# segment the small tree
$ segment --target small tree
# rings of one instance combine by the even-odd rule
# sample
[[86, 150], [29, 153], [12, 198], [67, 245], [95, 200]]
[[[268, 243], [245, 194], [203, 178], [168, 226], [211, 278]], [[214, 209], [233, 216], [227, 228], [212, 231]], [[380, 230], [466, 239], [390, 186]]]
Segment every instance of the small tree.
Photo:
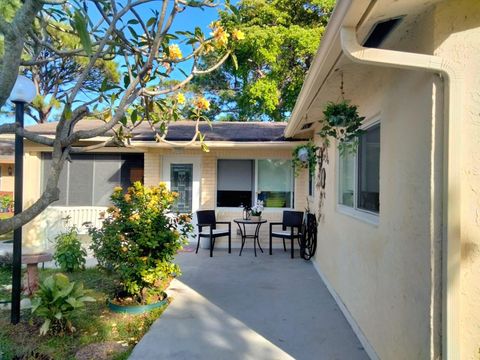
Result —
[[[36, 143], [49, 146], [53, 149], [51, 167], [44, 191], [35, 203], [14, 217], [0, 221], [0, 234], [22, 226], [31, 220], [59, 197], [58, 181], [63, 166], [72, 153], [84, 152], [110, 145], [128, 146], [132, 130], [145, 120], [156, 133], [157, 140], [164, 142], [169, 123], [179, 118], [182, 101], [182, 95], [171, 96], [189, 83], [195, 76], [207, 74], [215, 70], [230, 57], [232, 44], [230, 34], [219, 24], [214, 24], [212, 37], [205, 35], [199, 27], [192, 31], [171, 31], [176, 15], [193, 7], [201, 8], [216, 6], [211, 0], [86, 0], [82, 2], [61, 0], [9, 0], [3, 11], [8, 12], [8, 16], [0, 17], [0, 38], [6, 51], [0, 51], [0, 111], [2, 111], [20, 70], [26, 73], [33, 73], [35, 67], [69, 59], [82, 59], [75, 78], [60, 98], [55, 99], [58, 103], [58, 122], [54, 138], [32, 133], [13, 123], [0, 125], [0, 133], [14, 133]], [[122, 64], [119, 84], [113, 84], [105, 70], [96, 72], [96, 85], [88, 95], [83, 91], [101, 59], [114, 59]], [[87, 116], [105, 120], [104, 124], [91, 130], [76, 130], [75, 125]], [[197, 107], [197, 128], [192, 141], [202, 140], [198, 124], [210, 104], [202, 98], [195, 100]], [[89, 147], [75, 146], [79, 141], [103, 135], [112, 130], [115, 135], [105, 141]], [[199, 66], [199, 57], [208, 52], [215, 52], [217, 60], [206, 67]], [[78, 38], [81, 46], [64, 47], [58, 41], [63, 35]], [[176, 84], [171, 82], [172, 75], [176, 69], [186, 76]], [[182, 54], [181, 42], [191, 49], [188, 55]], [[186, 65], [190, 65], [190, 71], [183, 70]]]

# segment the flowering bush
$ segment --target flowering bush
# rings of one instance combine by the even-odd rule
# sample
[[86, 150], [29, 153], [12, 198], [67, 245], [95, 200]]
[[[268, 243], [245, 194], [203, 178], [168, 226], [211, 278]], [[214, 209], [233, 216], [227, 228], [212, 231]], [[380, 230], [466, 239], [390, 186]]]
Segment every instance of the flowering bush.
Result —
[[251, 208], [251, 215], [256, 216], [260, 216], [264, 210], [263, 201], [257, 200], [256, 205]]
[[138, 302], [145, 303], [152, 289], [160, 289], [167, 279], [180, 273], [179, 267], [172, 262], [175, 255], [187, 238], [193, 227], [190, 223], [191, 219], [190, 215], [176, 215], [171, 212], [171, 207], [176, 200], [177, 194], [168, 190], [164, 183], [154, 187], [145, 187], [139, 182], [135, 182], [124, 195], [121, 187], [115, 188], [111, 198], [113, 204], [103, 216], [103, 228], [91, 228], [89, 232], [92, 237], [92, 248], [100, 265], [118, 273], [124, 290]]

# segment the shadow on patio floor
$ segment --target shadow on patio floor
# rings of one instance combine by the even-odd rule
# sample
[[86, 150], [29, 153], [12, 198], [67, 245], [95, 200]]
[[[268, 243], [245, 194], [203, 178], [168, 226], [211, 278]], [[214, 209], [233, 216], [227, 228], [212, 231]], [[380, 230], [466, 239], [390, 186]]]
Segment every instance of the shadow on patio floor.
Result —
[[169, 293], [175, 300], [133, 351], [131, 359], [326, 359], [369, 359], [366, 353], [325, 286], [311, 264], [298, 258], [291, 260], [288, 254], [276, 249], [273, 256], [264, 253], [255, 258], [252, 249], [246, 249], [240, 258], [237, 249], [232, 249], [232, 254], [228, 254], [225, 249], [217, 249], [213, 258], [208, 258], [208, 251], [202, 249], [197, 256], [193, 253], [180, 253], [177, 259], [184, 275], [172, 283]]

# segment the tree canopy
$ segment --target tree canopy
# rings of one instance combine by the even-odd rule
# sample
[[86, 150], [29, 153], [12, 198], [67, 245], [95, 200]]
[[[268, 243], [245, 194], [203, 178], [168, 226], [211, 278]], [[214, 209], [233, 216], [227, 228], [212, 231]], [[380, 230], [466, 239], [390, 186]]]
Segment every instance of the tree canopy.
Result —
[[[17, 228], [30, 221], [59, 197], [58, 181], [63, 167], [71, 154], [101, 149], [107, 146], [129, 146], [132, 130], [145, 121], [154, 132], [156, 141], [165, 141], [169, 123], [180, 118], [184, 109], [185, 97], [181, 91], [194, 77], [211, 73], [219, 68], [231, 55], [237, 43], [228, 39], [242, 38], [242, 32], [236, 28], [228, 29], [216, 21], [211, 27], [212, 34], [208, 35], [198, 27], [193, 31], [171, 30], [177, 14], [193, 7], [215, 7], [213, 0], [96, 0], [7, 0], [0, 3], [0, 37], [1, 41], [0, 64], [0, 112], [9, 106], [7, 101], [19, 73], [31, 78], [37, 84], [45, 87], [32, 105], [35, 109], [56, 106], [56, 130], [54, 138], [30, 132], [13, 122], [0, 125], [0, 134], [15, 134], [36, 143], [52, 148], [52, 162], [45, 189], [37, 201], [21, 213], [11, 218], [0, 220], [0, 234]], [[204, 147], [202, 135], [199, 131], [199, 120], [206, 120], [205, 113], [210, 107], [209, 101], [200, 95], [191, 100], [193, 109], [189, 110], [197, 124], [197, 130], [191, 142], [199, 140]], [[77, 130], [76, 123], [89, 117], [104, 120], [100, 126], [87, 130]], [[112, 136], [91, 146], [78, 146], [80, 141], [97, 138], [112, 132]], [[200, 57], [206, 54], [216, 54], [208, 64], [200, 63]], [[183, 74], [183, 78], [171, 76], [177, 69]], [[112, 64], [113, 60], [120, 62], [117, 70]], [[51, 110], [44, 118], [52, 116]]]
[[[220, 71], [205, 77], [198, 77], [190, 88], [191, 92], [203, 92], [209, 94], [213, 103], [210, 115], [222, 120], [265, 120], [286, 121], [293, 108], [303, 83], [304, 78], [318, 47], [334, 5], [335, 0], [240, 0], [235, 13], [220, 11], [220, 22], [229, 30], [240, 29], [246, 37], [235, 47], [234, 56], [222, 66]], [[201, 60], [208, 64], [211, 60], [212, 54], [208, 54]]]

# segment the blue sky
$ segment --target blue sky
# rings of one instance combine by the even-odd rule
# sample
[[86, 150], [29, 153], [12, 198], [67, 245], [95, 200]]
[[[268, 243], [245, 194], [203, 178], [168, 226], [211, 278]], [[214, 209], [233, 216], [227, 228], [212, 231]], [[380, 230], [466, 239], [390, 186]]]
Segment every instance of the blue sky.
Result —
[[[184, 11], [178, 14], [177, 15], [171, 29], [171, 32], [180, 30], [187, 31], [185, 30], [193, 31], [196, 27], [200, 27], [207, 36], [211, 31], [208, 27], [211, 22], [218, 18], [218, 9], [225, 9], [221, 4], [219, 7], [213, 8], [209, 8], [207, 7], [202, 9], [196, 8], [188, 8]], [[141, 16], [147, 19], [151, 17], [151, 13], [150, 9], [152, 5], [147, 5], [139, 9], [139, 12]], [[0, 123], [12, 122], [13, 118], [10, 116], [0, 115]], [[180, 44], [183, 54], [187, 56], [190, 52], [190, 47]], [[172, 75], [172, 78], [180, 78], [185, 77], [179, 71], [175, 71]], [[35, 124], [35, 122], [27, 117], [25, 121], [26, 126]], [[185, 63], [182, 67], [188, 74], [191, 64]], [[97, 16], [92, 14], [94, 23]], [[238, 2], [236, 0], [230, 2], [234, 4]], [[223, 5], [223, 0], [219, 2]], [[158, 5], [160, 2], [156, 3], [152, 3]]]

